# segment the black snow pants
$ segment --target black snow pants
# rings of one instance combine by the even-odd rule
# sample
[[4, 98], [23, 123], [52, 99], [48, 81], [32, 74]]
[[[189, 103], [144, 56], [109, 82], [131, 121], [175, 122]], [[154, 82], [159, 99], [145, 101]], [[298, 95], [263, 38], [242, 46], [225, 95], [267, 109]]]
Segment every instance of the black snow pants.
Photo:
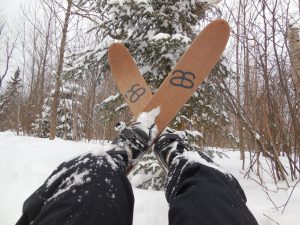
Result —
[[[61, 164], [51, 175], [42, 186], [25, 201], [23, 208], [23, 214], [16, 225], [61, 225], [65, 224], [78, 225], [131, 225], [133, 218], [134, 197], [132, 188], [125, 174], [123, 163], [119, 162], [120, 158], [103, 153], [96, 155], [90, 153]], [[170, 168], [168, 181], [166, 185], [166, 196], [169, 203], [169, 225], [258, 225], [245, 203], [246, 199], [244, 192], [235, 178], [203, 164], [195, 162], [190, 162], [184, 158], [179, 158]]]

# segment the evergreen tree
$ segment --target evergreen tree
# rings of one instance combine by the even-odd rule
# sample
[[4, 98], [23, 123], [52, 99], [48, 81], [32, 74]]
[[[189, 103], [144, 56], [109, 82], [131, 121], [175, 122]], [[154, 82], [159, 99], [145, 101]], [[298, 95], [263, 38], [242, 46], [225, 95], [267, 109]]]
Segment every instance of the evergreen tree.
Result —
[[152, 190], [161, 190], [164, 186], [164, 182], [166, 178], [166, 175], [162, 170], [160, 166], [153, 153], [149, 153], [151, 154], [145, 154], [142, 158], [133, 169], [129, 175], [128, 177], [131, 182], [133, 186], [141, 189]]
[[4, 92], [0, 97], [0, 130], [13, 129], [18, 129], [18, 104], [20, 100], [20, 96], [22, 85], [22, 81], [20, 77], [20, 72], [19, 67], [14, 74], [10, 81], [8, 81], [6, 90]]
[[[81, 104], [81, 97], [84, 96], [84, 92], [80, 86], [71, 82], [67, 82], [65, 81], [61, 87], [58, 108], [56, 134], [57, 137], [68, 140], [77, 140], [82, 138], [82, 134], [83, 124], [81, 117], [81, 110], [80, 112]], [[54, 89], [50, 92], [50, 96], [45, 99], [43, 107], [42, 118], [37, 118], [34, 124], [32, 124], [32, 128], [34, 135], [44, 138], [49, 138], [50, 124], [51, 106], [52, 98], [54, 93]]]
[[[115, 40], [121, 40], [127, 47], [137, 62], [139, 68], [150, 86], [152, 86], [153, 91], [158, 88], [162, 81], [179, 59], [198, 32], [200, 24], [205, 18], [205, 12], [208, 7], [207, 3], [215, 3], [218, 1], [180, 1], [172, 0], [164, 1], [152, 0], [140, 1], [136, 0], [128, 1], [97, 0], [90, 4], [90, 10], [98, 14], [102, 19], [101, 23], [92, 29], [97, 29], [103, 33], [105, 38], [98, 48], [91, 50], [85, 51], [78, 55], [72, 55], [69, 60], [68, 69], [64, 72], [69, 75], [84, 76], [84, 71], [88, 70], [98, 62], [103, 65], [101, 70], [102, 78], [109, 72], [106, 55], [108, 45]], [[228, 119], [226, 115], [217, 103], [221, 100], [215, 85], [210, 82], [203, 84], [197, 91], [181, 113], [177, 117], [173, 124], [177, 128], [183, 129], [190, 128], [194, 128], [199, 129], [200, 123], [202, 130], [209, 129], [215, 129], [218, 124], [223, 125], [227, 123]], [[106, 109], [110, 112], [113, 112], [111, 106], [115, 108], [120, 106], [120, 97], [115, 99], [115, 104], [105, 104], [109, 107], [100, 107], [101, 111]], [[213, 75], [224, 76], [220, 71], [224, 66], [221, 64], [214, 69]], [[113, 115], [109, 112], [109, 116]]]

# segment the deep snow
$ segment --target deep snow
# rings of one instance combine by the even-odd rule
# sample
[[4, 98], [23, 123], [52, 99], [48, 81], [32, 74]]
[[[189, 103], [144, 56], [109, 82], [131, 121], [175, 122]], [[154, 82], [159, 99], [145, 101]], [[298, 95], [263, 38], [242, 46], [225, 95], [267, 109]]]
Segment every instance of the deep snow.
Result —
[[[101, 148], [101, 143], [89, 143], [66, 141], [58, 139], [51, 141], [44, 139], [30, 137], [16, 136], [11, 132], [0, 132], [0, 224], [5, 225], [14, 224], [21, 214], [22, 206], [23, 201], [36, 189], [38, 188], [56, 167], [63, 161], [74, 157], [82, 153]], [[287, 190], [278, 190], [268, 176], [264, 175], [265, 181], [269, 189], [277, 190], [277, 194], [270, 191], [271, 201], [259, 185], [253, 179], [258, 179], [252, 174], [252, 179], [243, 179], [245, 171], [241, 171], [241, 163], [239, 159], [239, 153], [223, 149], [219, 150], [231, 158], [222, 157], [224, 158], [215, 157], [215, 161], [234, 175], [238, 179], [245, 191], [248, 199], [248, 205], [250, 209], [254, 214], [260, 225], [271, 225], [275, 224], [286, 225], [300, 225], [300, 219], [298, 215], [300, 211], [300, 184], [294, 189], [293, 194], [283, 214], [282, 213], [283, 206], [277, 210], [272, 203], [273, 200], [277, 207], [283, 205], [287, 200], [293, 188], [292, 187]], [[135, 204], [134, 225], [147, 225], [168, 224], [168, 206], [163, 192], [149, 191], [134, 189], [135, 197]], [[284, 187], [284, 182], [278, 185]]]

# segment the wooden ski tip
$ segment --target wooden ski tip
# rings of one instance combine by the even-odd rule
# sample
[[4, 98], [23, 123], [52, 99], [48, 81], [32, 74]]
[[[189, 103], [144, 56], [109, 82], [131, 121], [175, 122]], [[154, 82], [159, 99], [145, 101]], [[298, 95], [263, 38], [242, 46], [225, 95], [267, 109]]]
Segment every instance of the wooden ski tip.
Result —
[[117, 48], [121, 48], [119, 47], [124, 48], [124, 45], [121, 43], [114, 43], [112, 44], [111, 44], [109, 48], [112, 49]]
[[121, 49], [126, 49], [126, 48], [123, 44], [119, 43], [114, 43], [112, 44], [111, 44], [108, 50], [108, 53], [109, 55], [114, 54], [115, 51], [119, 51]]
[[217, 19], [213, 21], [209, 24], [208, 24], [206, 28], [207, 28], [211, 26], [217, 26], [218, 28], [219, 29], [228, 34], [229, 37], [230, 31], [230, 27], [228, 23], [228, 22], [223, 19]]

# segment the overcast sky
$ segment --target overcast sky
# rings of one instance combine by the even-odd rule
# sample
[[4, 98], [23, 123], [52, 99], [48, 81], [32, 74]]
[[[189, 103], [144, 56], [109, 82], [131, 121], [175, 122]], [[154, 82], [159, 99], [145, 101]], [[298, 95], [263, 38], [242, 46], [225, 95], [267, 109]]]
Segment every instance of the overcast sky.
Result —
[[39, 1], [37, 0], [0, 0], [0, 6], [1, 14], [7, 19], [12, 20], [18, 12], [20, 10], [20, 6], [21, 4], [24, 5], [28, 4], [32, 1]]
[[[0, 12], [1, 18], [7, 21], [9, 25], [9, 26], [13, 27], [16, 22], [18, 23], [19, 22], [19, 18], [21, 11], [20, 7], [22, 3], [23, 6], [27, 5], [33, 1], [41, 1], [39, 0], [0, 0]], [[11, 62], [11, 66], [10, 70], [11, 70], [8, 74], [8, 75], [4, 81], [4, 86], [8, 79], [10, 78], [9, 77], [16, 68], [15, 63], [14, 57], [13, 57]], [[1, 69], [5, 69], [1, 67], [0, 70], [1, 75], [3, 71], [1, 71]], [[2, 63], [0, 57], [0, 64]]]

